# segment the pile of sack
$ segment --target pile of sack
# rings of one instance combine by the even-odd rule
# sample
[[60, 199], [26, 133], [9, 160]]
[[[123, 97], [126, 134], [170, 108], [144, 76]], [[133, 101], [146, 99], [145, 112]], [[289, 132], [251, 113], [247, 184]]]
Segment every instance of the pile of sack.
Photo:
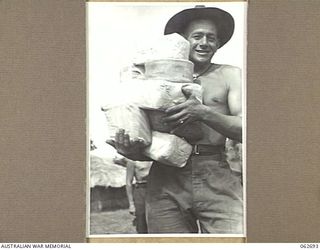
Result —
[[129, 136], [131, 141], [138, 141], [142, 143], [144, 147], [143, 152], [144, 155], [154, 160], [170, 166], [184, 167], [192, 151], [192, 146], [187, 142], [201, 139], [202, 135], [200, 124], [196, 122], [184, 124], [174, 129], [161, 121], [165, 115], [164, 110], [172, 106], [186, 101], [187, 97], [183, 93], [182, 88], [187, 88], [191, 89], [198, 99], [202, 101], [202, 91], [201, 86], [193, 82], [193, 63], [188, 60], [190, 46], [188, 41], [178, 34], [170, 34], [163, 37], [149, 48], [141, 51], [135, 60], [134, 64], [122, 71], [121, 79], [122, 80], [114, 94], [120, 97], [126, 92], [126, 99], [119, 98], [119, 102], [111, 103], [102, 107], [106, 117], [109, 135], [108, 140], [114, 141], [116, 132], [120, 129], [124, 129]]

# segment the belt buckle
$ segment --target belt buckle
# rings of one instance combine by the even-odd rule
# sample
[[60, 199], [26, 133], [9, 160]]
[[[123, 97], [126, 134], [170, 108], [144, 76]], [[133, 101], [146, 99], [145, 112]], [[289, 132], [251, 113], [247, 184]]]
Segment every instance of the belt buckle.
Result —
[[193, 153], [196, 155], [199, 155], [200, 154], [198, 145], [196, 145], [198, 144], [194, 145]]

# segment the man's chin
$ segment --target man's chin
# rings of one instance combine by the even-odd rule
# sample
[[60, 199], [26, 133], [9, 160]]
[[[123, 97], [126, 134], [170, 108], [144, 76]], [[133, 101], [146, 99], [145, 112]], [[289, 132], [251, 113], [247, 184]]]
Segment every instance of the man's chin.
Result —
[[194, 63], [194, 65], [200, 66], [203, 65], [207, 65], [211, 63], [211, 57], [210, 59], [198, 58], [195, 58], [193, 59], [190, 60]]
[[189, 59], [196, 65], [203, 65], [210, 64], [213, 54], [212, 56], [202, 56], [196, 55], [194, 56], [193, 56]]

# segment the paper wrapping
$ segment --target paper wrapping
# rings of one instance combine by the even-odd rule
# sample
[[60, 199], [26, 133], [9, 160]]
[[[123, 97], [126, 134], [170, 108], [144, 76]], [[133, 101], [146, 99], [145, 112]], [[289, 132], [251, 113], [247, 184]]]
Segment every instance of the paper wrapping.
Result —
[[157, 79], [166, 80], [174, 82], [193, 82], [193, 73], [194, 65], [191, 61], [187, 60], [177, 59], [160, 59], [156, 60], [153, 60], [145, 63], [145, 77], [148, 79]]
[[120, 82], [124, 82], [129, 81], [133, 79], [144, 79], [145, 77], [144, 73], [145, 71], [144, 65], [135, 65], [131, 64], [133, 65], [126, 66], [121, 69], [120, 74]]
[[188, 60], [189, 57], [190, 45], [188, 41], [180, 35], [176, 33], [172, 33], [174, 34], [165, 35], [151, 42], [151, 44], [142, 44], [143, 48], [142, 49], [138, 49], [136, 54], [134, 55], [133, 60], [134, 64], [143, 64], [146, 62], [154, 60], [166, 58], [177, 59], [183, 59]]
[[192, 151], [192, 146], [182, 139], [174, 135], [170, 134], [153, 131], [152, 134], [152, 141], [151, 145], [144, 150], [144, 154], [148, 157], [163, 164], [175, 167], [180, 167], [180, 168], [185, 166]]
[[124, 129], [126, 133], [130, 135], [130, 140], [135, 141], [139, 141], [146, 146], [150, 145], [151, 141], [151, 132], [147, 115], [146, 116], [145, 112], [135, 105], [128, 104], [126, 105], [113, 105], [103, 107], [102, 109], [105, 113], [105, 115], [107, 122], [109, 136], [110, 137], [106, 139], [114, 141], [116, 133], [119, 129]]
[[[184, 82], [178, 83], [164, 80], [148, 79], [132, 79], [126, 82], [119, 85], [118, 88], [113, 90], [114, 95], [119, 96], [118, 104], [122, 104], [131, 103], [143, 109], [164, 110], [170, 107], [175, 105], [186, 101], [187, 99], [186, 95], [183, 93], [182, 89], [192, 92], [195, 97], [202, 103], [202, 87], [197, 84]], [[125, 96], [124, 101], [120, 103], [120, 97], [122, 97]]]
[[163, 80], [153, 80], [133, 79], [122, 84], [117, 90], [114, 90], [115, 95], [124, 96], [125, 93], [126, 95], [125, 103], [131, 103], [143, 109], [150, 109], [163, 110], [176, 104], [186, 101], [186, 96], [182, 93], [181, 88], [188, 83], [175, 83]]

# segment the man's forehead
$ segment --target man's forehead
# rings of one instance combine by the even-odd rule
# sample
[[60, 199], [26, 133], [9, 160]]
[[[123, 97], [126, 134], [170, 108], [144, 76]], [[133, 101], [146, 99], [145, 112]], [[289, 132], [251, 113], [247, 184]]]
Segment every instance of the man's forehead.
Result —
[[217, 27], [215, 23], [211, 20], [205, 19], [197, 19], [192, 21], [186, 26], [185, 31], [185, 33], [189, 33], [189, 34], [197, 30], [205, 30], [216, 34], [217, 32]]

